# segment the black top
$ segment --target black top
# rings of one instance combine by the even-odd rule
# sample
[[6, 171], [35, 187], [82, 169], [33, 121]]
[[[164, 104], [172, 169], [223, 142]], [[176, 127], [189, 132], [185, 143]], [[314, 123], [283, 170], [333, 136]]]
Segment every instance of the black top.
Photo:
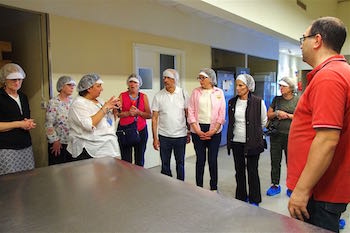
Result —
[[[245, 156], [253, 155], [257, 155], [264, 151], [263, 131], [261, 124], [261, 98], [260, 98], [250, 93], [249, 92], [247, 106], [245, 114], [246, 122], [246, 142], [244, 148], [244, 152]], [[237, 96], [229, 100], [228, 105], [228, 110], [229, 120], [227, 134], [227, 144], [228, 154], [230, 154], [230, 150], [232, 147], [232, 140], [234, 136], [233, 133], [235, 122], [235, 114], [236, 104], [238, 97]]]
[[[0, 122], [6, 122], [19, 121], [24, 120], [24, 118], [30, 119], [30, 112], [28, 100], [26, 96], [22, 92], [18, 91], [18, 93], [20, 100], [23, 114], [21, 114], [20, 109], [16, 101], [5, 92], [4, 88], [0, 88]], [[29, 131], [20, 128], [16, 128], [5, 132], [0, 132], [0, 149], [22, 149], [28, 147], [32, 145], [31, 139]]]

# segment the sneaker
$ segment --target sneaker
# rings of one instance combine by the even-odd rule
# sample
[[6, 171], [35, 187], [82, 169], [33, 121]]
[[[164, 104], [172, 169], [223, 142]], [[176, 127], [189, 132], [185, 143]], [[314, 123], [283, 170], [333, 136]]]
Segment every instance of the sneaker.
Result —
[[291, 193], [292, 195], [292, 190], [288, 189], [286, 190], [286, 194], [290, 199]]
[[259, 207], [259, 203], [251, 202], [250, 203], [251, 205]]
[[219, 191], [217, 190], [209, 190], [216, 193], [219, 193]]
[[267, 193], [266, 191], [267, 196], [274, 196], [280, 193], [281, 192], [281, 188], [279, 184], [278, 186], [276, 185], [272, 185], [267, 191]]
[[346, 224], [346, 223], [345, 219], [340, 219], [339, 222], [339, 229], [344, 229], [344, 228]]

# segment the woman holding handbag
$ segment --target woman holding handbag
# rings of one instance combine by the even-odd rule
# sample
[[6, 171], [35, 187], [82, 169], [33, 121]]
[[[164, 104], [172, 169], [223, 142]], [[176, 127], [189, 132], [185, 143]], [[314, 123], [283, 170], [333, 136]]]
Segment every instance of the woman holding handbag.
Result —
[[[293, 116], [295, 110], [299, 99], [295, 94], [296, 87], [294, 82], [291, 78], [285, 77], [278, 82], [282, 96], [276, 96], [273, 100], [268, 110], [267, 114], [269, 121], [273, 121], [275, 126], [275, 132], [270, 135], [270, 144], [271, 166], [271, 185], [266, 194], [269, 196], [273, 196], [278, 194], [281, 192], [281, 188], [279, 184], [280, 178], [280, 174], [282, 155], [283, 150], [285, 154], [286, 162], [287, 164], [287, 150], [289, 130]], [[289, 193], [287, 189], [287, 195]]]
[[[120, 147], [122, 160], [132, 163], [132, 149], [134, 149], [134, 162], [136, 165], [143, 166], [144, 164], [144, 155], [148, 138], [148, 134], [146, 120], [151, 118], [151, 112], [148, 99], [146, 94], [139, 92], [139, 89], [142, 84], [142, 80], [140, 76], [136, 74], [132, 74], [127, 78], [128, 91], [124, 92], [120, 94], [119, 99], [121, 100], [122, 106], [121, 112], [119, 114], [120, 119], [117, 133], [118, 135], [118, 142]], [[131, 131], [135, 124], [136, 124], [139, 137], [139, 141], [130, 142], [127, 138], [123, 137], [126, 131]], [[118, 132], [122, 132], [120, 134]]]

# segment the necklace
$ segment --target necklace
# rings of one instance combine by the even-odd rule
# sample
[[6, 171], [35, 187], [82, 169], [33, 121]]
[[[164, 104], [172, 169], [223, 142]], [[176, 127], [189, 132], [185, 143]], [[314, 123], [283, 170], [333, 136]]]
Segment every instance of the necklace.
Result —
[[133, 97], [132, 96], [129, 91], [129, 95], [130, 99], [134, 101], [138, 99], [138, 94], [135, 98]]

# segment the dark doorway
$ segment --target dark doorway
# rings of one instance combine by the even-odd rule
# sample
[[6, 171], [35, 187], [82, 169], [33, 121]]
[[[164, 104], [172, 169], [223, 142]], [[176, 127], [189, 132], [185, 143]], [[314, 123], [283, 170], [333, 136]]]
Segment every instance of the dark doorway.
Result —
[[164, 85], [162, 77], [163, 71], [169, 68], [174, 69], [175, 69], [175, 56], [171, 55], [164, 54], [160, 54], [160, 89], [163, 89], [164, 87]]
[[49, 98], [49, 93], [48, 44], [48, 38], [47, 34], [48, 28], [48, 18], [47, 14], [19, 9], [0, 5], [0, 40], [5, 42], [11, 44], [11, 52], [5, 52], [2, 57], [7, 60], [20, 65], [26, 73], [26, 77], [22, 85], [21, 91], [25, 93], [28, 97], [31, 111], [31, 116], [37, 124], [37, 127], [31, 131], [32, 141], [36, 167], [47, 166], [47, 143], [44, 125], [45, 122], [46, 102]]

